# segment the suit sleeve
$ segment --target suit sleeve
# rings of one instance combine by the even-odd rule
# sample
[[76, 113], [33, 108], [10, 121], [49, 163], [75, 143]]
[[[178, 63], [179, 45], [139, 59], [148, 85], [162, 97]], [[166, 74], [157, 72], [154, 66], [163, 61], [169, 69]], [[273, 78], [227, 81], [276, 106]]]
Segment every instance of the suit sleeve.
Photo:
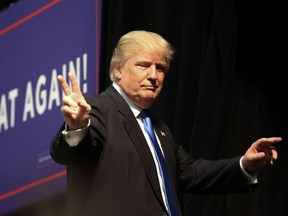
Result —
[[247, 178], [243, 173], [239, 164], [240, 157], [218, 160], [209, 160], [199, 159], [197, 160], [191, 159], [182, 147], [178, 146], [179, 165], [180, 179], [180, 186], [183, 191], [190, 193], [213, 194], [222, 194], [244, 192], [252, 191], [256, 188], [256, 184], [248, 184]]
[[54, 161], [61, 164], [69, 165], [76, 164], [82, 161], [91, 159], [92, 158], [96, 158], [100, 154], [102, 150], [102, 146], [105, 141], [105, 117], [102, 113], [104, 111], [99, 110], [97, 104], [96, 105], [97, 100], [89, 98], [86, 98], [87, 102], [92, 106], [92, 111], [90, 115], [90, 119], [91, 123], [85, 136], [77, 146], [70, 146], [65, 140], [62, 133], [65, 127], [64, 123], [53, 139], [50, 146], [50, 154]]

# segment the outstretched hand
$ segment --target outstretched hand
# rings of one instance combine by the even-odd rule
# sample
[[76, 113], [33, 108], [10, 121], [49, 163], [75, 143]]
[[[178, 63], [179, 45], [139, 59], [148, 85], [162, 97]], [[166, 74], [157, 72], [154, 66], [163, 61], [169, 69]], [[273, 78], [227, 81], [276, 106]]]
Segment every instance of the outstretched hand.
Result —
[[68, 84], [60, 74], [57, 78], [60, 84], [65, 95], [63, 98], [63, 103], [61, 109], [62, 114], [67, 124], [68, 124], [69, 130], [74, 130], [86, 127], [88, 123], [89, 119], [89, 115], [91, 111], [91, 107], [86, 101], [80, 89], [74, 74], [72, 73], [68, 73], [68, 76], [71, 83], [71, 90]]
[[263, 168], [266, 164], [270, 164], [273, 165], [275, 160], [277, 160], [277, 156], [278, 156], [276, 148], [276, 147], [273, 145], [283, 140], [279, 137], [273, 137], [269, 138], [263, 138], [259, 139], [253, 143], [243, 156], [242, 163], [243, 168], [250, 173], [256, 173], [259, 169]]

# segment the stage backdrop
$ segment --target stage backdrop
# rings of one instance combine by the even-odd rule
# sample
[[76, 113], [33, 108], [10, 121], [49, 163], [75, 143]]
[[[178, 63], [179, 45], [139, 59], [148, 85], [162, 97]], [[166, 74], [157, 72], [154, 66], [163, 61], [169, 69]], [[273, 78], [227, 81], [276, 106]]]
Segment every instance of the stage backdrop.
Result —
[[63, 192], [66, 190], [66, 167], [53, 162], [49, 154], [49, 145], [54, 135], [61, 125], [63, 121], [60, 111], [62, 99], [62, 91], [57, 81], [57, 75], [61, 74], [67, 77], [67, 73], [71, 71], [75, 73], [84, 94], [98, 94], [98, 64], [100, 37], [101, 0], [22, 0], [0, 13], [0, 71], [1, 75], [0, 82], [0, 215], [19, 209]]

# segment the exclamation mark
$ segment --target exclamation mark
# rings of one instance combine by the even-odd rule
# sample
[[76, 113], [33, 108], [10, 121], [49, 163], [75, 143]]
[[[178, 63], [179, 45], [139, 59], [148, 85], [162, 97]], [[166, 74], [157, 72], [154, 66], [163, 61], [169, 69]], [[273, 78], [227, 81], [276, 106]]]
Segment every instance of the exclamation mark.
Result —
[[88, 91], [87, 76], [87, 53], [83, 54], [83, 60], [82, 58], [83, 62], [83, 84], [82, 88], [83, 94], [87, 93]]
[[[67, 66], [68, 65], [64, 64], [62, 66], [62, 75], [64, 79], [64, 81], [65, 79], [68, 84], [69, 82], [68, 83], [69, 79], [67, 82]], [[64, 91], [63, 90], [62, 93], [62, 99], [65, 95]]]

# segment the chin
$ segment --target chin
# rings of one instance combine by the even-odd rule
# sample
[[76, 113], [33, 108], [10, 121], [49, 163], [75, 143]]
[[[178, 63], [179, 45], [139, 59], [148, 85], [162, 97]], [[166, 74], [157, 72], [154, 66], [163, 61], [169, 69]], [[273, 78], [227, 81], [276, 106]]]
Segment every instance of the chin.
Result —
[[155, 100], [155, 98], [142, 98], [139, 102], [138, 106], [143, 109], [149, 109], [151, 107]]

